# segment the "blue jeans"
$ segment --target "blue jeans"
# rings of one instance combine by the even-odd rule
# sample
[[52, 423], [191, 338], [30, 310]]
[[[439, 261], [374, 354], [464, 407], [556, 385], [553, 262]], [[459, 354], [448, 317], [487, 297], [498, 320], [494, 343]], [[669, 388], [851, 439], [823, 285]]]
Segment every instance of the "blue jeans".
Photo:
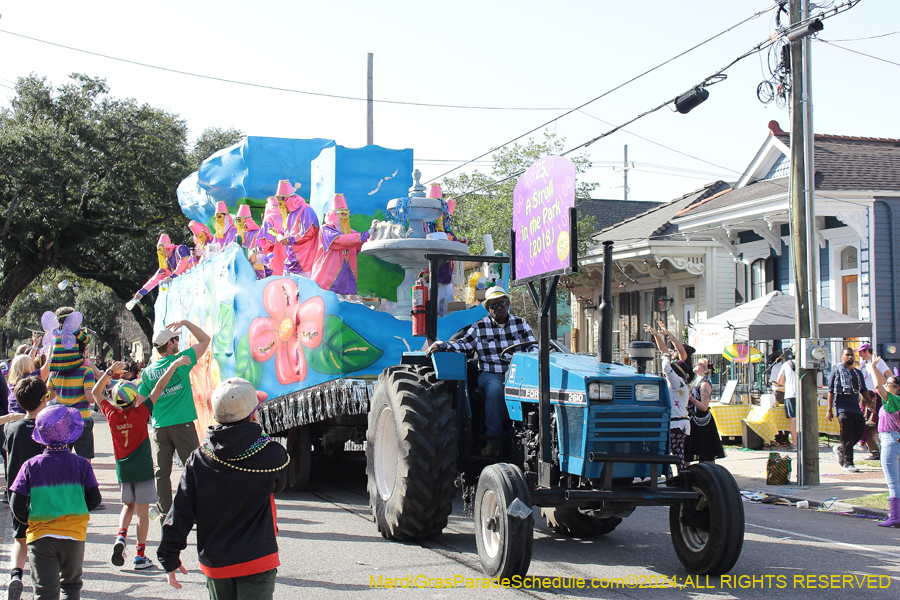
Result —
[[485, 396], [485, 419], [487, 439], [489, 443], [498, 445], [503, 433], [503, 421], [507, 414], [505, 403], [504, 387], [506, 376], [500, 373], [480, 372], [478, 376], [478, 384]]
[[889, 493], [889, 497], [894, 498], [900, 497], [900, 432], [890, 431], [892, 432], [883, 432], [879, 434], [881, 445], [881, 463]]

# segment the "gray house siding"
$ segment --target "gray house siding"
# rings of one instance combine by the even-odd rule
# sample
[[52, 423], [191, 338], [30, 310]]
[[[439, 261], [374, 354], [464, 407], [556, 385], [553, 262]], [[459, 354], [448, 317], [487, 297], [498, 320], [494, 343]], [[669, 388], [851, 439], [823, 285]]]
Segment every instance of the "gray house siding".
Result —
[[[897, 225], [900, 221], [900, 198], [876, 198], [874, 205], [874, 239], [873, 258], [875, 285], [875, 304], [877, 308], [876, 339], [877, 343], [893, 342], [900, 341], [900, 314], [897, 314], [896, 299], [900, 297], [900, 234], [897, 230]], [[894, 255], [892, 264], [892, 231], [893, 233]], [[893, 224], [891, 220], [891, 209], [893, 213]]]

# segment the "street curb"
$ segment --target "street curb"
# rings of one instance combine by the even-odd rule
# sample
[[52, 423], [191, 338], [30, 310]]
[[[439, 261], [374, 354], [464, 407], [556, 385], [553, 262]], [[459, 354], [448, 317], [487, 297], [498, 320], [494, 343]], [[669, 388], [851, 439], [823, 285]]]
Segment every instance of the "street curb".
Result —
[[[878, 509], [853, 505], [844, 502], [836, 501], [830, 507], [829, 511], [846, 513], [847, 512], [864, 516], [869, 516], [887, 519], [889, 516], [889, 512]], [[818, 509], [826, 503], [812, 500], [808, 500], [811, 509]], [[802, 498], [784, 497], [794, 502], [801, 500], [807, 500]]]

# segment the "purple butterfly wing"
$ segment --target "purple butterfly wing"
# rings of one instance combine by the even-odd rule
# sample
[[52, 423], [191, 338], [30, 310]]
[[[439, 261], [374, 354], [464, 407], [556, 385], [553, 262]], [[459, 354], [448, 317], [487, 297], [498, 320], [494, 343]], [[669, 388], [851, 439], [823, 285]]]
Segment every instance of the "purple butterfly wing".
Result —
[[82, 313], [76, 311], [72, 313], [67, 316], [65, 322], [62, 327], [62, 333], [73, 333], [78, 330], [82, 322], [83, 318]]
[[44, 350], [44, 354], [47, 355], [55, 341], [55, 339], [58, 334], [59, 322], [57, 317], [53, 311], [45, 311], [42, 315], [41, 320], [41, 324], [45, 332], [45, 334], [42, 340], [42, 346]]

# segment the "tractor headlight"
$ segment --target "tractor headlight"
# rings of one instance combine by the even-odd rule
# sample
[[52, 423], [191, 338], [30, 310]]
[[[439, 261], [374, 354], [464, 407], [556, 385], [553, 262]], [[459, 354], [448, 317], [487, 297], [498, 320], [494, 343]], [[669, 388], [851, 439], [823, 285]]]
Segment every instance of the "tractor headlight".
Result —
[[608, 383], [603, 383], [593, 382], [588, 385], [588, 394], [589, 400], [595, 401], [598, 400], [611, 400], [613, 397], [613, 385]]
[[635, 386], [635, 395], [637, 401], [659, 401], [659, 386], [651, 384], [639, 384]]

